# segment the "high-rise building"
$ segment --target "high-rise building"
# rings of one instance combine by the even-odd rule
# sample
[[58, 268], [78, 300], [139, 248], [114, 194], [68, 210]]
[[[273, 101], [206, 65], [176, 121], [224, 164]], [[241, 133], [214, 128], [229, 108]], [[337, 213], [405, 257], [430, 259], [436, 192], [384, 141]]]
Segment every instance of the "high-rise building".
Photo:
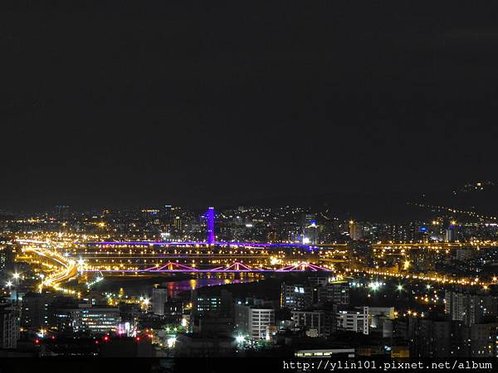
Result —
[[329, 303], [333, 303], [339, 305], [348, 305], [350, 301], [349, 294], [349, 285], [347, 281], [337, 281], [335, 282], [327, 283], [319, 287], [318, 288], [318, 297], [317, 301], [322, 304]]
[[497, 342], [498, 338], [498, 323], [494, 322], [492, 323], [475, 324], [470, 327], [469, 338], [466, 340], [470, 342], [470, 349], [469, 353], [470, 357], [477, 357], [496, 358], [498, 350]]
[[437, 358], [446, 358], [454, 355], [457, 350], [458, 352], [458, 346], [453, 347], [453, 342], [458, 342], [452, 340], [452, 335], [455, 324], [448, 320], [436, 320], [411, 317], [409, 320], [409, 337], [411, 341], [411, 351], [410, 355], [414, 357]]
[[449, 290], [445, 292], [445, 313], [450, 315], [452, 321], [462, 321], [467, 327], [476, 323], [480, 323], [484, 320], [490, 317], [498, 317], [498, 296], [490, 294], [484, 294], [470, 293], [464, 290]]
[[456, 241], [457, 239], [457, 234], [456, 227], [453, 225], [452, 225], [445, 230], [445, 242], [447, 242], [451, 243]]
[[168, 291], [166, 288], [158, 287], [152, 289], [152, 309], [154, 314], [159, 315], [164, 315], [164, 311], [165, 305], [168, 299]]
[[292, 311], [292, 320], [295, 327], [305, 328], [307, 336], [312, 337], [322, 337], [331, 335], [336, 328], [334, 324], [335, 322], [335, 314], [334, 310], [311, 310], [307, 311]]
[[0, 246], [0, 277], [4, 277], [2, 275], [6, 276], [8, 272], [14, 268], [14, 253], [11, 246]]
[[196, 289], [192, 294], [192, 310], [195, 315], [199, 316], [216, 314], [217, 315], [232, 315], [233, 298], [231, 293], [224, 289], [217, 293], [210, 292], [209, 289], [205, 290], [201, 289]]
[[17, 310], [9, 303], [0, 305], [0, 348], [5, 349], [15, 349], [17, 346], [17, 342], [19, 338], [20, 333], [20, 329], [19, 316]]
[[42, 328], [49, 326], [50, 305], [54, 298], [53, 294], [42, 293], [44, 294], [29, 292], [22, 297], [21, 316], [21, 326], [29, 330], [37, 331]]
[[324, 305], [330, 303], [338, 305], [345, 305], [349, 304], [349, 284], [345, 281], [337, 281], [329, 282], [329, 278], [313, 276], [299, 283], [285, 282], [281, 283], [281, 295], [280, 304], [282, 308], [287, 308], [291, 310], [306, 310], [315, 305]]
[[179, 322], [182, 320], [183, 312], [183, 302], [179, 299], [168, 299], [164, 305], [164, 315], [168, 317], [172, 322]]
[[362, 239], [364, 234], [362, 225], [359, 223], [352, 220], [349, 223], [349, 233], [351, 240], [355, 241], [360, 240]]
[[369, 334], [369, 307], [359, 307], [349, 310], [342, 310], [338, 311], [337, 316], [337, 326], [338, 330], [350, 331], [367, 335]]
[[287, 308], [291, 310], [302, 310], [306, 309], [310, 307], [314, 304], [314, 287], [306, 283], [296, 284], [293, 283], [291, 284], [283, 282], [281, 285], [281, 308]]
[[271, 308], [261, 308], [257, 306], [245, 305], [236, 304], [235, 307], [235, 324], [238, 332], [249, 335], [251, 339], [256, 340], [264, 339], [269, 340], [271, 335], [271, 330], [275, 323], [275, 310]]
[[108, 332], [115, 332], [121, 320], [119, 308], [103, 306], [92, 307], [90, 304], [79, 304], [77, 308], [60, 308], [55, 310], [54, 315], [58, 331], [64, 333], [88, 332], [94, 334], [102, 334]]

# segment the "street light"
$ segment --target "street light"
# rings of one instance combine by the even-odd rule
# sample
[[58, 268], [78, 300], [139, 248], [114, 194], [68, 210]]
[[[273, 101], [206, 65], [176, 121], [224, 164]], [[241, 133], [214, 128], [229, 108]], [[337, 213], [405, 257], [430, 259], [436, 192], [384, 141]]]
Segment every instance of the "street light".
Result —
[[172, 336], [168, 338], [166, 342], [168, 347], [169, 348], [173, 348], [175, 345], [176, 340], [176, 336]]
[[148, 298], [144, 298], [142, 301], [142, 305], [141, 306], [143, 310], [147, 311], [149, 307], [150, 304], [150, 300]]
[[238, 335], [235, 337], [237, 344], [241, 344], [245, 342], [245, 336], [242, 335]]

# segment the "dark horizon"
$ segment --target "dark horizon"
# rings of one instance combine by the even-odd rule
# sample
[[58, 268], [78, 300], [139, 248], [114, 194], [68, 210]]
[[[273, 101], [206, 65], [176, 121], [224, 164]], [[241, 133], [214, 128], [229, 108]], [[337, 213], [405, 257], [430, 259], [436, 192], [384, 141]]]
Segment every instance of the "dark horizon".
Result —
[[316, 198], [322, 195], [384, 193], [420, 194], [480, 180], [495, 180], [498, 156], [495, 150], [497, 102], [498, 27], [485, 3], [463, 5], [451, 3], [382, 4], [366, 2], [359, 13], [355, 4], [265, 5], [264, 12], [256, 6], [229, 3], [205, 4], [194, 14], [178, 4], [148, 4], [137, 9], [132, 2], [108, 3], [77, 9], [64, 5], [21, 8], [2, 4], [2, 43], [4, 51], [1, 118], [4, 124], [0, 156], [2, 160], [0, 210], [46, 209], [60, 203], [83, 207], [152, 205], [163, 203], [192, 206], [227, 205], [292, 196]]

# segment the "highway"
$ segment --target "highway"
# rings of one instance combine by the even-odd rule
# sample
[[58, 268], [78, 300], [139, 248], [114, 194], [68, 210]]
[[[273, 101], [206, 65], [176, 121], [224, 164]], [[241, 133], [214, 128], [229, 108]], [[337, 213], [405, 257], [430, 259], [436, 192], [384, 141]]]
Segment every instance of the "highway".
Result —
[[54, 250], [49, 249], [42, 247], [27, 246], [22, 248], [23, 253], [31, 253], [56, 264], [57, 269], [44, 278], [40, 285], [40, 291], [45, 286], [53, 288], [57, 290], [60, 289], [61, 284], [78, 276], [78, 270], [76, 262], [74, 260], [66, 258]]

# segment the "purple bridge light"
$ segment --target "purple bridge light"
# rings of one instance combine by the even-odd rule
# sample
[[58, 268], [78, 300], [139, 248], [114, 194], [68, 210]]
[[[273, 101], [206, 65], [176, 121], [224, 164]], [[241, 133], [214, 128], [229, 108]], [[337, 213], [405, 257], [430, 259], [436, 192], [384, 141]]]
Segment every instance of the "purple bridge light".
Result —
[[334, 271], [328, 268], [305, 262], [301, 262], [277, 268], [251, 267], [241, 262], [236, 261], [229, 265], [219, 267], [202, 269], [185, 265], [171, 261], [165, 264], [142, 269], [133, 269], [129, 270], [121, 269], [113, 269], [87, 270], [84, 272], [105, 272], [128, 273], [172, 273], [176, 272], [185, 273], [221, 273], [225, 272], [232, 273], [250, 272], [254, 273], [277, 272], [302, 272], [306, 271], [317, 272], [330, 272]]

